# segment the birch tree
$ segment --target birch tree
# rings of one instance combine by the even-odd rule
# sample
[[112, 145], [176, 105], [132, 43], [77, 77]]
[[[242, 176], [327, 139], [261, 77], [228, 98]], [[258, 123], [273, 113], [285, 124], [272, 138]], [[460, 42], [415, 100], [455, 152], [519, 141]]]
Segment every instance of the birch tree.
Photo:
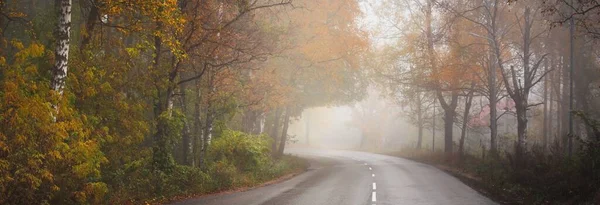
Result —
[[[65, 81], [67, 76], [68, 69], [69, 51], [71, 31], [71, 14], [72, 0], [55, 0], [55, 7], [57, 8], [58, 20], [57, 30], [55, 35], [56, 39], [55, 56], [55, 61], [54, 66], [52, 72], [52, 89], [60, 95], [62, 96], [65, 85]], [[54, 106], [57, 108], [57, 105]]]

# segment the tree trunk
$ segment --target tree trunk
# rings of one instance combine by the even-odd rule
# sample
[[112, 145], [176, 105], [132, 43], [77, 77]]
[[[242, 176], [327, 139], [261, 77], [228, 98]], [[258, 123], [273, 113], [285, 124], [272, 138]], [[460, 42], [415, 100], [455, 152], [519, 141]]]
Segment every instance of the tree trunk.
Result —
[[[498, 128], [497, 124], [498, 124], [497, 114], [497, 110], [495, 108], [497, 103], [491, 103], [490, 106], [490, 153], [494, 156], [498, 153], [497, 148], [497, 142]], [[493, 110], [492, 108], [492, 104], [493, 104], [494, 108]]]
[[568, 98], [569, 105], [568, 116], [569, 124], [568, 137], [567, 135], [568, 141], [568, 153], [569, 159], [572, 155], [573, 145], [573, 138], [575, 134], [574, 132], [573, 117], [572, 113], [571, 113], [574, 109], [573, 105], [574, 85], [573, 79], [574, 77], [574, 71], [575, 61], [574, 57], [575, 42], [574, 37], [575, 27], [575, 23], [573, 18], [571, 18], [570, 21], [569, 38], [570, 36], [570, 55], [569, 59], [570, 63], [569, 68], [570, 68], [569, 77], [569, 100]]
[[422, 147], [423, 130], [424, 128], [422, 121], [419, 121], [418, 126], [418, 139], [416, 148], [420, 150]]
[[[548, 144], [548, 128], [549, 128], [548, 124], [549, 120], [548, 115], [548, 82], [548, 76], [545, 76], [544, 80], [543, 101], [543, 136], [542, 149], [545, 154]], [[548, 61], [545, 62], [545, 67], [544, 72], [546, 72], [549, 70], [548, 65]]]
[[273, 135], [272, 131], [274, 122], [274, 113], [271, 111], [269, 111], [265, 113], [265, 116], [264, 127], [261, 133], [265, 133], [270, 137], [274, 136]]
[[[183, 161], [185, 165], [192, 165], [192, 163], [193, 159], [191, 155], [191, 151], [193, 146], [193, 138], [191, 138], [190, 133], [190, 125], [188, 121], [187, 117], [183, 120], [184, 124], [182, 132], [182, 153]], [[184, 83], [180, 85], [180, 89], [182, 94], [181, 97], [181, 104], [182, 112], [183, 112], [185, 116], [187, 112], [188, 114], [187, 103], [186, 92], [187, 88], [185, 83]]]
[[[554, 85], [555, 71], [552, 71], [549, 75], [549, 101], [548, 121], [549, 127], [548, 126], [549, 130], [554, 135], [557, 133], [553, 130], [555, 129], [554, 122], [554, 97], [555, 89], [553, 89]], [[554, 140], [547, 139], [551, 143], [555, 142], [554, 141]], [[551, 65], [554, 66], [553, 60], [551, 60]]]
[[201, 107], [201, 100], [202, 94], [200, 85], [200, 81], [199, 78], [196, 82], [195, 91], [197, 95], [195, 100], [194, 107], [194, 131], [193, 136], [194, 134], [193, 146], [192, 150], [193, 154], [192, 166], [196, 166], [197, 157], [201, 154], [200, 151], [203, 150], [202, 131]]
[[285, 147], [287, 140], [287, 133], [288, 131], [291, 114], [291, 106], [288, 106], [285, 111], [284, 121], [283, 128], [279, 145], [278, 154], [277, 156], [282, 156], [284, 152]]
[[[85, 26], [85, 31], [82, 36], [82, 40], [80, 46], [80, 51], [83, 51], [87, 46], [90, 42], [93, 36], [92, 36], [94, 28], [98, 19], [99, 19], [99, 13], [98, 8], [93, 0], [92, 0], [88, 2], [89, 4], [90, 11], [87, 18]], [[88, 1], [83, 1], [86, 2]]]
[[258, 111], [254, 111], [254, 120], [252, 132], [253, 135], [259, 135], [261, 132], [262, 134], [262, 125], [264, 121], [264, 113]]
[[[56, 36], [55, 59], [55, 63], [52, 72], [52, 89], [60, 95], [62, 96], [65, 85], [65, 81], [67, 76], [68, 68], [69, 51], [70, 43], [71, 20], [71, 16], [72, 0], [55, 0], [58, 16], [58, 22]], [[54, 105], [55, 109], [58, 109], [58, 105]]]
[[488, 85], [489, 93], [488, 100], [489, 98], [490, 118], [490, 152], [494, 157], [497, 153], [497, 140], [498, 126], [497, 105], [498, 99], [496, 87], [496, 66], [494, 62], [495, 60], [495, 56], [492, 54], [490, 54], [490, 58], [494, 59], [494, 61], [491, 61], [488, 72]]
[[207, 111], [205, 119], [205, 123], [203, 127], [202, 136], [202, 144], [203, 142], [202, 149], [202, 153], [200, 161], [200, 167], [204, 168], [205, 164], [204, 162], [206, 155], [207, 155], [209, 146], [212, 139], [213, 120], [213, 116], [211, 108], [208, 108]]
[[254, 134], [255, 135], [260, 133], [260, 122], [259, 115], [258, 111], [248, 109], [244, 111], [244, 115], [242, 119], [242, 131], [250, 134]]
[[416, 147], [417, 149], [421, 149], [422, 147], [423, 129], [423, 118], [422, 101], [421, 94], [419, 93], [417, 93], [417, 115], [418, 133], [418, 139]]
[[445, 153], [448, 158], [452, 155], [453, 145], [453, 124], [454, 120], [455, 112], [454, 110], [448, 110], [443, 110], [445, 111], [444, 116], [444, 147]]
[[[458, 91], [452, 91], [450, 104], [447, 103], [442, 94], [442, 90], [436, 90], [436, 95], [438, 100], [445, 112], [444, 124], [445, 138], [445, 151], [447, 159], [451, 158], [452, 153], [453, 139], [453, 132], [452, 134], [454, 116], [458, 98]], [[427, 53], [429, 62], [431, 66], [433, 72], [437, 72], [438, 70], [436, 61], [435, 56], [434, 37], [432, 25], [432, 16], [433, 0], [428, 0], [425, 10], [425, 32], [427, 39]]]
[[[564, 145], [562, 143], [562, 133], [563, 128], [562, 126], [563, 122], [562, 111], [563, 113], [562, 98], [563, 98], [562, 93], [562, 85], [561, 81], [562, 77], [563, 64], [559, 62], [559, 65], [560, 69], [558, 69], [555, 73], [555, 82], [556, 86], [555, 90], [556, 94], [556, 128], [557, 130], [555, 134], [555, 140], [560, 146]], [[564, 57], [560, 57], [561, 61]]]
[[304, 112], [306, 113], [305, 120], [305, 135], [306, 145], [310, 145], [310, 113], [308, 112]]
[[444, 110], [444, 145], [446, 158], [449, 159], [451, 158], [453, 151], [453, 130], [454, 120], [456, 113], [456, 109], [458, 101], [458, 91], [451, 91], [451, 97], [450, 104], [446, 103], [446, 102], [440, 92], [438, 92], [438, 99]]
[[524, 107], [521, 105], [517, 105], [517, 128], [518, 126], [517, 132], [517, 136], [518, 136], [516, 144], [516, 155], [515, 162], [517, 167], [519, 168], [523, 167], [524, 163], [524, 158], [526, 145], [526, 141], [527, 135], [526, 137], [527, 125], [526, 106]]
[[436, 109], [437, 98], [434, 98], [433, 110], [432, 125], [432, 152], [435, 152], [435, 147], [436, 129], [436, 122], [437, 118]]
[[569, 80], [568, 61], [564, 60], [563, 64], [562, 77], [563, 82], [562, 87], [561, 120], [561, 133], [560, 133], [562, 140], [562, 145], [564, 153], [568, 155], [569, 136], [568, 138], [569, 116], [569, 98], [570, 100], [569, 91], [569, 84], [570, 84]]
[[273, 138], [272, 149], [273, 154], [277, 153], [277, 145], [279, 137], [278, 138], [280, 125], [280, 120], [282, 113], [281, 108], [277, 108], [275, 114], [274, 118], [274, 122], [272, 131], [273, 135], [271, 137]]
[[[474, 90], [471, 90], [466, 97], [465, 104], [465, 106], [463, 114], [463, 119], [462, 128], [459, 146], [459, 153], [460, 161], [463, 162], [464, 160], [464, 144], [467, 131], [468, 127], [467, 127], [469, 119], [470, 109], [472, 104], [473, 94]], [[473, 82], [472, 87], [473, 88], [475, 84]]]
[[[169, 164], [171, 155], [170, 150], [168, 150], [168, 144], [166, 136], [167, 134], [167, 129], [168, 123], [160, 117], [164, 112], [168, 112], [168, 116], [171, 117], [170, 108], [172, 105], [173, 90], [169, 83], [166, 93], [164, 104], [162, 104], [160, 93], [161, 93], [161, 88], [157, 88], [157, 93], [159, 93], [157, 116], [157, 130], [154, 135], [153, 156], [153, 165], [155, 169], [164, 171], [170, 168], [172, 164]], [[152, 65], [154, 69], [158, 69], [160, 65], [162, 44], [160, 36], [156, 35], [154, 38], [154, 60]], [[156, 22], [156, 31], [160, 30], [162, 26], [160, 22]]]

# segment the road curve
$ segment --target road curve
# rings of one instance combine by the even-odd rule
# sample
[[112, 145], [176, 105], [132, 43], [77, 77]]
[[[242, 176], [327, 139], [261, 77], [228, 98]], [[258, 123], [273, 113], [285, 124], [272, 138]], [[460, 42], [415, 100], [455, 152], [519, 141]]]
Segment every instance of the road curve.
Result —
[[288, 153], [307, 158], [311, 163], [309, 170], [302, 174], [284, 182], [254, 189], [243, 192], [202, 197], [174, 203], [178, 205], [374, 205], [430, 205], [473, 205], [496, 204], [461, 182], [457, 179], [431, 166], [400, 158], [363, 152], [349, 151], [309, 149], [289, 149]]

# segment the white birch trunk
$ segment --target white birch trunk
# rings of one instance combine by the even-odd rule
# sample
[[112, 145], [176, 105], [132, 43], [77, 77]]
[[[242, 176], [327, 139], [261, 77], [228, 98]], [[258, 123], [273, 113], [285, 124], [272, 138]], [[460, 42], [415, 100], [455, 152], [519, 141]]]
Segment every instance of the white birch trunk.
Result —
[[58, 24], [56, 36], [57, 45], [55, 51], [55, 63], [53, 71], [52, 85], [52, 89], [62, 96], [65, 85], [65, 81], [67, 76], [68, 68], [68, 63], [70, 40], [71, 18], [71, 14], [72, 0], [56, 0], [56, 5], [58, 9]]

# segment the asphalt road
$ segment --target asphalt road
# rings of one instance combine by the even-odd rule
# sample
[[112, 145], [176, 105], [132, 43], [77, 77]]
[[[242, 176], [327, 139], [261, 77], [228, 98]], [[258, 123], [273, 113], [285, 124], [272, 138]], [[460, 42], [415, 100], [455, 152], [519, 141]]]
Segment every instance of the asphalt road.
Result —
[[496, 204], [450, 175], [431, 166], [400, 158], [362, 152], [321, 150], [315, 149], [289, 149], [288, 153], [301, 156], [310, 160], [311, 165], [308, 171], [289, 180], [280, 183], [254, 189], [243, 192], [202, 197], [174, 203], [180, 205], [371, 205], [375, 204], [380, 205], [469, 205]]

